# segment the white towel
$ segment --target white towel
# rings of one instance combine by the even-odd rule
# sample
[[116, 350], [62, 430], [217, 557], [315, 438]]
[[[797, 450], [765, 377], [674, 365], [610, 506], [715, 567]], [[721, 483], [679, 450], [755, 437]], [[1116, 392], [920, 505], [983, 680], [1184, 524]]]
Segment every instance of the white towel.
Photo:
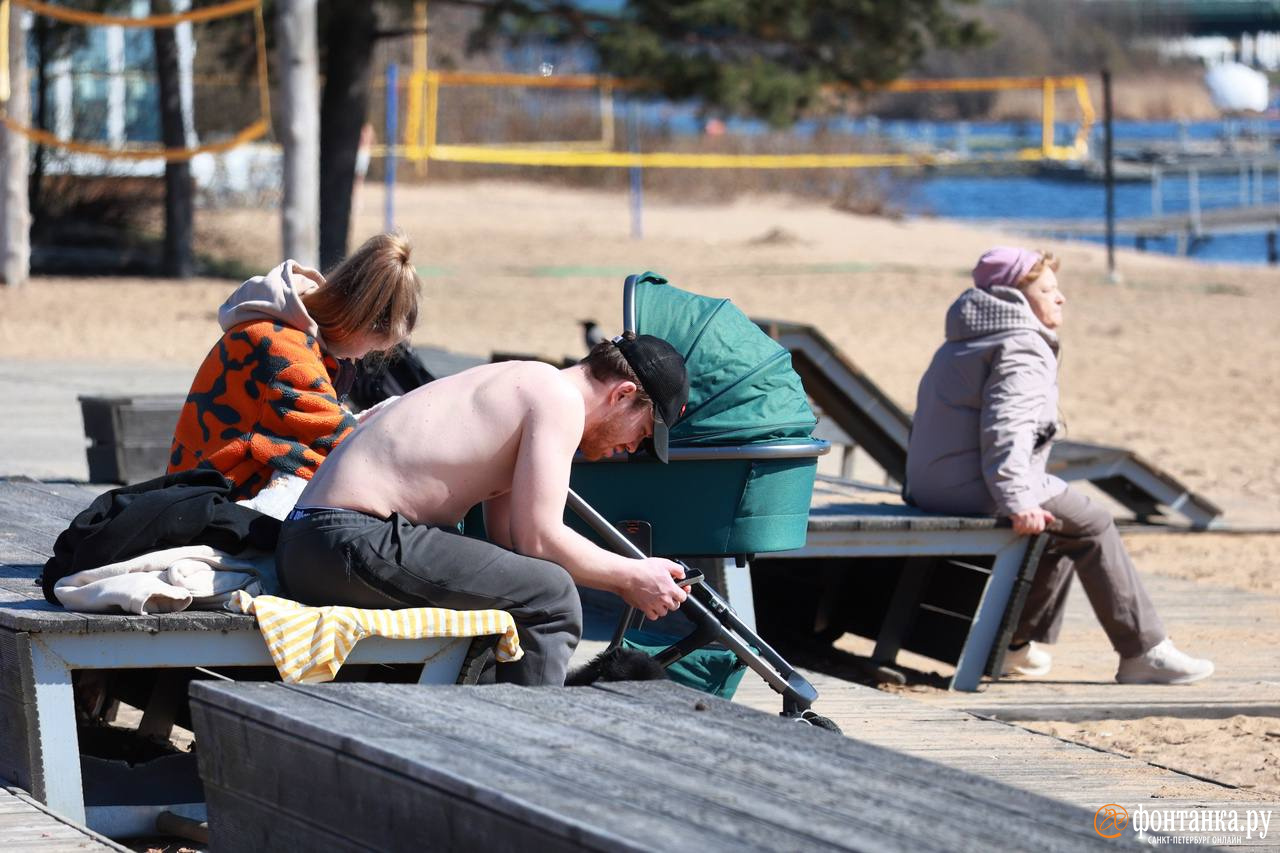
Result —
[[247, 552], [234, 556], [205, 545], [195, 545], [171, 548], [140, 555], [127, 560], [79, 572], [60, 579], [55, 586], [55, 595], [66, 609], [83, 612], [144, 614], [175, 612], [187, 609], [220, 609], [238, 589], [254, 595], [264, 592], [264, 578], [268, 587], [274, 586], [274, 555], [263, 552]]

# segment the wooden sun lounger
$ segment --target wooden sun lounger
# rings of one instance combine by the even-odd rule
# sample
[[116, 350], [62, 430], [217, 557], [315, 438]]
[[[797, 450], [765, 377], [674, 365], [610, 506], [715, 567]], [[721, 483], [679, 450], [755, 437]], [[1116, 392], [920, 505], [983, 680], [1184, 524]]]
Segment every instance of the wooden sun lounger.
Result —
[[[35, 580], [52, 551], [53, 540], [98, 492], [78, 486], [0, 479], [0, 778], [15, 784], [65, 818], [113, 837], [152, 832], [157, 814], [176, 808], [184, 814], [200, 811], [200, 798], [164, 799], [151, 794], [127, 790], [131, 785], [170, 787], [167, 781], [153, 779], [142, 764], [135, 774], [108, 762], [82, 761], [72, 687], [73, 673], [79, 670], [158, 669], [201, 667], [272, 667], [271, 657], [251, 616], [217, 612], [188, 612], [150, 616], [77, 614], [46, 603]], [[392, 640], [369, 638], [358, 643], [347, 663], [424, 664], [422, 683], [449, 684], [456, 682], [472, 641], [465, 639]], [[166, 737], [171, 729], [173, 709], [158, 701], [144, 715], [141, 730]], [[192, 759], [185, 767], [169, 768], [198, 786]]]
[[[892, 491], [868, 488], [833, 477], [819, 476], [814, 492], [805, 547], [796, 550], [761, 556], [752, 563], [752, 584], [729, 589], [728, 598], [737, 609], [753, 597], [761, 623], [769, 623], [768, 607], [797, 608], [796, 599], [776, 600], [769, 578], [779, 578], [786, 597], [816, 569], [817, 580], [809, 583], [807, 597], [798, 608], [810, 608], [818, 625], [795, 626], [797, 631], [829, 629], [832, 638], [854, 628], [846, 621], [838, 591], [849, 586], [870, 586], [875, 581], [887, 581], [891, 592], [875, 614], [874, 624], [855, 631], [876, 638], [872, 661], [891, 672], [901, 649], [913, 651], [956, 666], [946, 684], [954, 690], [976, 691], [984, 674], [998, 676], [1022, 603], [1045, 543], [1045, 537], [1020, 536], [1004, 521], [989, 517], [933, 515], [908, 506]], [[887, 567], [874, 579], [866, 572]]]
[[201, 771], [209, 797], [211, 838], [218, 851], [296, 853], [333, 850], [728, 851], [896, 851], [1137, 849], [1135, 840], [1098, 838], [1092, 812], [966, 772], [714, 698], [668, 682], [610, 682], [582, 688], [527, 688], [505, 685], [425, 690], [408, 685], [286, 687], [277, 685], [199, 683], [192, 688], [196, 730], [202, 744]]
[[[757, 325], [791, 352], [793, 367], [801, 377], [806, 390], [825, 414], [858, 446], [867, 452], [886, 473], [900, 484], [904, 480], [911, 419], [876, 384], [814, 326], [757, 319]], [[1050, 471], [1068, 481], [1087, 480], [1129, 509], [1140, 520], [1149, 520], [1164, 512], [1182, 515], [1193, 528], [1202, 529], [1212, 526], [1223, 511], [1206, 498], [1190, 490], [1170, 474], [1127, 449], [1072, 441], [1055, 442], [1049, 463]]]

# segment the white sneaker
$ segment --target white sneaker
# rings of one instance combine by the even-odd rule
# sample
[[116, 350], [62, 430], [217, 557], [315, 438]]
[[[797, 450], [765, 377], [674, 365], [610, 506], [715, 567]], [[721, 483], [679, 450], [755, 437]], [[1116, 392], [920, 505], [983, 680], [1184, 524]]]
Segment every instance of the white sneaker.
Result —
[[1044, 676], [1048, 674], [1051, 668], [1052, 660], [1050, 653], [1033, 642], [1030, 642], [1018, 649], [1010, 648], [1005, 656], [1002, 675]]
[[1135, 657], [1121, 658], [1115, 678], [1118, 683], [1135, 684], [1184, 684], [1198, 681], [1213, 675], [1214, 665], [1210, 660], [1194, 658], [1176, 649], [1170, 639], [1166, 638], [1147, 652]]

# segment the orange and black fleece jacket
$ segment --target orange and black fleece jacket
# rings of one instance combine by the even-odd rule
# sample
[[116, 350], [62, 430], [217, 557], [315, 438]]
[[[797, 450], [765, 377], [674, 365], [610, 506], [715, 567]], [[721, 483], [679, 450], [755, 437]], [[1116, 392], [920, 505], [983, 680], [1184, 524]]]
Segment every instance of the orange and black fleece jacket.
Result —
[[168, 474], [199, 467], [217, 470], [234, 483], [233, 499], [254, 497], [277, 471], [310, 479], [327, 454], [355, 428], [356, 420], [340, 403], [333, 384], [339, 370], [336, 360], [324, 357], [314, 336], [279, 322], [263, 319], [237, 325], [226, 332], [203, 361], [182, 408], [171, 449]]

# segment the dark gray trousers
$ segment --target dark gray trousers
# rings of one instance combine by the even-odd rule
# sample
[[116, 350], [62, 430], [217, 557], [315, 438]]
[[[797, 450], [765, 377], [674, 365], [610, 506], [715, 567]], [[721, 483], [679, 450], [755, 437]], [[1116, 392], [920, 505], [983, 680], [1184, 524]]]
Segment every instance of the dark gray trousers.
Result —
[[1065, 492], [1044, 502], [1042, 506], [1056, 517], [1062, 528], [1052, 532], [1025, 602], [1019, 625], [1014, 634], [1014, 644], [1030, 641], [1054, 643], [1059, 634], [1073, 570], [1078, 576], [1094, 611], [1115, 650], [1124, 658], [1142, 654], [1166, 638], [1166, 632], [1128, 554], [1110, 512], [1069, 487]]
[[525, 656], [519, 661], [497, 665], [497, 680], [526, 685], [563, 685], [568, 663], [582, 633], [582, 613], [578, 593], [568, 572], [554, 563], [519, 555], [487, 542], [465, 537], [453, 529], [414, 524], [394, 514], [386, 520], [344, 510], [311, 510], [303, 517], [284, 521], [276, 552], [277, 570], [286, 596], [308, 605], [342, 605], [381, 609], [426, 606], [465, 610], [496, 608], [508, 611], [514, 617]]

